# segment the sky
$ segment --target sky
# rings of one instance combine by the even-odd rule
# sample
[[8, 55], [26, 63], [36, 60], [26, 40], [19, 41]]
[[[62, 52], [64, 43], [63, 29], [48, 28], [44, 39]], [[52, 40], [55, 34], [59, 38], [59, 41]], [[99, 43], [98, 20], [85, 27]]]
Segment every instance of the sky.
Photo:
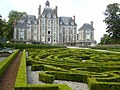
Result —
[[[58, 5], [58, 16], [66, 16], [71, 17], [75, 16], [77, 25], [77, 30], [85, 23], [91, 23], [89, 22], [93, 21], [93, 26], [95, 30], [94, 33], [94, 37], [97, 42], [100, 42], [100, 38], [106, 33], [106, 25], [103, 21], [105, 18], [104, 12], [105, 12], [107, 5], [114, 3], [120, 3], [120, 0], [49, 0], [50, 4], [50, 7], [54, 9], [56, 5], [57, 7]], [[0, 15], [2, 15], [2, 19], [3, 18], [7, 20], [8, 15], [10, 11], [15, 10], [19, 12], [25, 12], [30, 15], [36, 15], [34, 16], [38, 17], [38, 8], [40, 4], [43, 12], [43, 10], [45, 6], [45, 2], [48, 0], [0, 0]]]

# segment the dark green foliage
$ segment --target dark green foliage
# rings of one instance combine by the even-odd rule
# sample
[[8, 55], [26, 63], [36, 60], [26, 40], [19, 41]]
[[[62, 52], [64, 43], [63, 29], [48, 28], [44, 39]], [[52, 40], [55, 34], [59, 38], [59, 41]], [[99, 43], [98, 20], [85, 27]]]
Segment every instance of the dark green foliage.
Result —
[[57, 71], [55, 72], [45, 72], [48, 74], [55, 75], [55, 79], [60, 80], [64, 80], [71, 81], [80, 82], [87, 83], [87, 79], [88, 75], [86, 74], [80, 74], [76, 73], [64, 72]]
[[12, 61], [13, 59], [14, 61], [14, 59], [17, 55], [19, 51], [20, 50], [17, 50], [9, 56], [4, 60], [1, 62], [0, 63], [0, 77], [6, 69], [10, 64]]
[[14, 48], [13, 47], [17, 49], [27, 49], [36, 48], [34, 49], [39, 48], [66, 48], [64, 46], [54, 45], [49, 45], [35, 44], [28, 44], [14, 43], [9, 43], [7, 44], [8, 43], [4, 44], [4, 47]]
[[46, 74], [41, 72], [40, 74], [39, 72], [39, 80], [45, 83], [51, 83], [49, 84], [53, 83], [54, 79], [55, 81], [55, 76], [53, 75]]
[[[44, 73], [48, 75], [54, 75], [55, 77], [55, 79], [61, 80], [65, 80], [79, 82], [87, 83], [89, 87], [90, 90], [119, 90], [120, 80], [120, 53], [105, 52], [101, 52], [93, 50], [89, 50], [71, 49], [59, 49], [55, 48], [53, 49], [32, 49], [28, 49], [29, 55], [28, 61], [32, 66], [33, 70], [42, 70], [43, 72]], [[117, 49], [120, 47], [113, 47]]]
[[107, 6], [106, 10], [104, 14], [105, 14], [105, 20], [104, 21], [107, 25], [107, 29], [106, 27], [107, 31], [105, 32], [108, 32], [109, 36], [108, 35], [109, 39], [105, 37], [103, 37], [107, 39], [108, 40], [103, 40], [102, 38], [101, 43], [102, 45], [102, 43], [105, 44], [120, 44], [120, 32], [119, 34], [120, 30], [119, 28], [120, 28], [119, 22], [120, 24], [120, 4], [116, 3], [111, 4], [107, 5]]
[[15, 87], [22, 86], [23, 85], [24, 87], [27, 83], [26, 70], [26, 51], [24, 50], [22, 55], [20, 64], [17, 76], [15, 84]]
[[107, 50], [113, 51], [120, 52], [120, 45], [98, 45], [94, 47], [90, 47], [93, 49], [96, 49]]

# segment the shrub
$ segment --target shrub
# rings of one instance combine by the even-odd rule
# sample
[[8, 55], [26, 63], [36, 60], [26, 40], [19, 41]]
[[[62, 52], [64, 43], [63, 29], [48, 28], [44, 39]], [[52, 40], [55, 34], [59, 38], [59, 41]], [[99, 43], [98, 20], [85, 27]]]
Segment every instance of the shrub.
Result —
[[39, 80], [45, 83], [53, 83], [54, 79], [55, 81], [55, 76], [53, 75], [49, 75], [41, 72], [40, 74], [39, 72]]

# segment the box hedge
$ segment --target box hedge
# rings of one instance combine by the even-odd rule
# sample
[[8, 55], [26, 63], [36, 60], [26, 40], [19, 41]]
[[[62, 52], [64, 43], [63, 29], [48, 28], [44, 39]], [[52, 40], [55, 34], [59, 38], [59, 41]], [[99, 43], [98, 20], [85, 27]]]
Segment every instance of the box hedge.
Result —
[[39, 80], [45, 83], [51, 83], [49, 84], [53, 83], [54, 79], [55, 81], [55, 76], [53, 75], [46, 74], [42, 72], [40, 73], [39, 74]]
[[20, 50], [17, 50], [14, 52], [4, 60], [1, 62], [0, 63], [0, 77], [6, 69], [15, 58], [17, 55], [19, 51]]

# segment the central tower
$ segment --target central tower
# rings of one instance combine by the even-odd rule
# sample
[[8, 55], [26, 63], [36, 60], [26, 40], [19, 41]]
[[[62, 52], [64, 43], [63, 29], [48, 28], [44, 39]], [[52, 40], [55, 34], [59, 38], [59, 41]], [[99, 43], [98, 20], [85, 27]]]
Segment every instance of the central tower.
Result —
[[57, 7], [56, 5], [55, 9], [50, 8], [50, 2], [47, 0], [45, 4], [45, 6], [42, 13], [41, 12], [41, 5], [39, 5], [38, 12], [38, 18], [39, 24], [40, 42], [43, 43], [55, 44], [59, 43], [59, 19], [57, 15]]

